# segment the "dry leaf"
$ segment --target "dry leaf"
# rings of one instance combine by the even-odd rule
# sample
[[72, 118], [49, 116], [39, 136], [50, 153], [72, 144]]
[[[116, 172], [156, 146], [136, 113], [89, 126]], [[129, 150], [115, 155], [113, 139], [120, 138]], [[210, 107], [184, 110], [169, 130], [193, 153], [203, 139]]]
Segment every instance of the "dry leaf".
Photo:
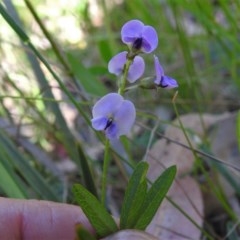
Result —
[[[150, 165], [149, 174], [149, 179], [153, 181], [161, 174], [165, 168], [173, 165], [177, 165], [177, 174], [180, 176], [184, 174], [189, 173], [192, 169], [194, 158], [193, 153], [188, 149], [169, 141], [165, 139], [160, 139], [162, 140], [157, 141], [151, 150], [148, 155], [149, 156], [148, 161]], [[199, 141], [199, 137], [202, 137], [205, 133], [205, 129], [207, 130], [212, 124], [223, 119], [227, 118], [228, 114], [219, 115], [215, 116], [216, 115], [205, 114], [201, 116], [198, 114], [188, 114], [180, 117], [181, 121], [187, 132], [193, 146], [194, 148]], [[179, 125], [178, 120], [175, 120], [172, 125], [167, 128], [164, 135], [168, 138], [183, 144], [189, 146], [187, 141], [182, 130], [178, 127]], [[202, 124], [203, 121], [204, 127]]]
[[[175, 181], [168, 194], [169, 197], [200, 227], [198, 228], [182, 213], [173, 206], [169, 201], [165, 199], [160, 207], [153, 220], [147, 228], [147, 232], [151, 233], [158, 237], [158, 239], [200, 239], [201, 233], [200, 229], [203, 225], [204, 211], [204, 205], [201, 191], [199, 186], [195, 179], [187, 175], [191, 172], [194, 162], [194, 157], [192, 151], [165, 139], [162, 139], [157, 142], [149, 152], [148, 159], [149, 166], [148, 178], [153, 181], [163, 172], [165, 168], [173, 165], [177, 165], [177, 181]], [[206, 130], [214, 123], [226, 118], [229, 114], [225, 114], [217, 116], [206, 114], [201, 116], [198, 114], [188, 114], [180, 117], [182, 123], [185, 128], [192, 145], [195, 148], [202, 136], [207, 133]], [[189, 146], [183, 131], [178, 127], [179, 123], [176, 119], [171, 126], [166, 129], [165, 136], [170, 139], [181, 143], [182, 144]]]
[[[147, 231], [155, 236], [158, 236], [158, 239], [178, 240], [187, 239], [193, 239], [195, 240], [200, 239], [201, 231], [186, 217], [177, 209], [166, 199], [165, 199], [159, 209], [150, 225], [148, 226]], [[167, 196], [174, 202], [185, 212], [193, 219], [195, 223], [202, 227], [203, 221], [203, 204], [201, 192], [199, 187], [196, 181], [191, 177], [187, 176], [174, 182]]]

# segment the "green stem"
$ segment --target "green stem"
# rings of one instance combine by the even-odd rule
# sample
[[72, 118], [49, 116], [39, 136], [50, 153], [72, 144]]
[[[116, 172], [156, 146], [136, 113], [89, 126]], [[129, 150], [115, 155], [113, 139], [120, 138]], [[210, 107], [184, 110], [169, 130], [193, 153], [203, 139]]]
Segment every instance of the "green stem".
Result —
[[110, 159], [109, 154], [110, 146], [110, 142], [107, 138], [106, 140], [105, 147], [104, 159], [103, 166], [102, 182], [102, 186], [101, 199], [102, 205], [105, 205], [106, 196], [107, 182], [107, 176], [108, 170]]
[[109, 11], [107, 7], [106, 1], [105, 0], [101, 0], [100, 2], [104, 15], [104, 24], [106, 31], [107, 37], [109, 44], [109, 48], [110, 46], [111, 53], [115, 53], [118, 49], [118, 47], [114, 39], [115, 37], [112, 31], [111, 26], [111, 20], [109, 16]]
[[132, 64], [133, 60], [132, 58], [127, 58], [127, 60], [124, 67], [123, 74], [120, 81], [120, 84], [118, 92], [121, 95], [123, 95], [124, 92], [126, 87], [127, 81], [127, 77], [130, 66]]

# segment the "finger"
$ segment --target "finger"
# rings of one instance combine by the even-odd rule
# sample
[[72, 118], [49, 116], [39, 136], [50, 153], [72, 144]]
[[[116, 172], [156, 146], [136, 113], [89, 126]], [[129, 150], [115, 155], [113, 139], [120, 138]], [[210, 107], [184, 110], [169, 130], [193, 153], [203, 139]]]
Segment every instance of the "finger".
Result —
[[55, 239], [64, 240], [70, 240], [75, 238], [75, 224], [82, 224], [87, 229], [92, 232], [95, 232], [81, 209], [77, 206], [46, 201], [32, 200], [16, 200], [4, 198], [0, 198], [0, 239], [23, 240], [51, 240]]

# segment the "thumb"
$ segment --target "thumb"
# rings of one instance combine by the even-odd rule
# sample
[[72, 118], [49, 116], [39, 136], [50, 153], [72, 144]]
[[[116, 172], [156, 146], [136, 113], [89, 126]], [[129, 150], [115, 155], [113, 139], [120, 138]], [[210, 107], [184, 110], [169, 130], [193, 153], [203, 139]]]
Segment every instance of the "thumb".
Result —
[[66, 204], [35, 200], [17, 200], [4, 198], [0, 198], [0, 239], [7, 240], [52, 240], [56, 239], [61, 240], [70, 240], [75, 238], [75, 224], [81, 224], [88, 230], [93, 233], [95, 233], [93, 229], [80, 207]]

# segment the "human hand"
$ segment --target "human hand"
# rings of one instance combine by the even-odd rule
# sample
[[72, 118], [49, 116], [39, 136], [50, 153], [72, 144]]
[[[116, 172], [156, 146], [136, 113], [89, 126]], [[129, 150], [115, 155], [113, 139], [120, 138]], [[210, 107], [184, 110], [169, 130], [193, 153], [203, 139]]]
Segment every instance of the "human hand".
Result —
[[93, 233], [95, 233], [91, 225], [81, 209], [77, 206], [66, 204], [35, 200], [19, 200], [0, 197], [0, 239], [3, 240], [64, 240], [74, 240], [76, 236], [75, 231], [75, 224], [81, 224], [88, 230]]

